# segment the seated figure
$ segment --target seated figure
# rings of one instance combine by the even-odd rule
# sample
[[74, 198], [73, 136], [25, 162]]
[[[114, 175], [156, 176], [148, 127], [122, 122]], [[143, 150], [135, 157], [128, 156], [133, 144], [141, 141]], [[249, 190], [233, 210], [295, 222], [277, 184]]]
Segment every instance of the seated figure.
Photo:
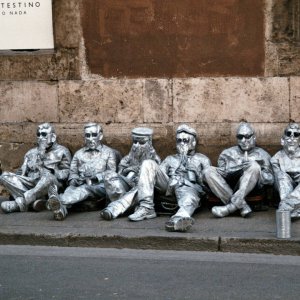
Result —
[[192, 217], [195, 209], [199, 207], [201, 196], [203, 196], [202, 181], [203, 170], [210, 166], [210, 160], [202, 154], [195, 152], [197, 140], [196, 131], [187, 125], [183, 124], [178, 127], [176, 133], [176, 142], [177, 154], [169, 156], [159, 165], [153, 160], [146, 160], [142, 163], [138, 183], [138, 206], [135, 212], [128, 217], [132, 221], [139, 221], [156, 217], [156, 213], [154, 209], [154, 188], [159, 194], [166, 195], [175, 196], [179, 207], [178, 211], [166, 222], [165, 227], [167, 231], [186, 231], [193, 225], [194, 221]]
[[278, 152], [273, 156], [271, 160], [271, 164], [273, 168], [275, 180], [275, 186], [279, 192], [280, 200], [279, 209], [291, 211], [291, 217], [294, 218], [300, 217], [300, 150], [299, 146], [300, 140], [300, 126], [296, 123], [292, 123], [287, 126], [281, 139], [281, 144], [284, 148]]
[[[206, 170], [204, 174], [204, 179], [209, 186], [211, 190], [225, 205], [223, 206], [216, 206], [212, 208], [213, 215], [217, 217], [224, 217], [240, 209], [241, 217], [247, 217], [252, 211], [248, 204], [246, 203], [245, 198], [253, 189], [260, 189], [265, 185], [272, 185], [274, 180], [272, 170], [270, 163], [270, 155], [262, 149], [256, 146], [256, 138], [254, 130], [249, 123], [242, 122], [237, 129], [237, 141], [238, 145], [227, 149], [222, 152], [218, 160], [218, 167], [211, 167]], [[233, 190], [228, 182], [235, 184]]]
[[139, 178], [140, 167], [143, 161], [149, 158], [159, 164], [161, 161], [152, 144], [152, 138], [153, 130], [149, 128], [134, 128], [132, 131], [132, 138], [133, 144], [129, 153], [129, 154], [122, 159], [118, 167], [118, 173], [111, 171], [107, 172], [105, 178], [105, 187], [108, 199], [111, 201], [105, 209], [100, 212], [101, 217], [107, 220], [111, 220], [116, 218], [127, 211], [130, 208], [134, 207], [137, 203], [137, 190], [136, 186]]
[[57, 143], [54, 127], [50, 123], [45, 123], [38, 126], [37, 131], [37, 146], [26, 153], [23, 164], [20, 169], [16, 174], [4, 171], [0, 177], [0, 182], [8, 191], [14, 199], [14, 201], [5, 201], [1, 203], [2, 210], [7, 213], [19, 211], [27, 211], [29, 205], [32, 204], [34, 209], [39, 211], [41, 206], [41, 198], [51, 196], [58, 189], [63, 188], [68, 177], [71, 159], [71, 154], [67, 148]]
[[87, 199], [97, 199], [105, 196], [104, 179], [105, 172], [108, 170], [115, 171], [117, 167], [116, 154], [114, 150], [102, 144], [103, 132], [101, 126], [95, 123], [87, 123], [84, 127], [85, 146], [76, 152], [72, 160], [70, 168], [70, 173], [68, 181], [69, 185], [63, 194], [53, 194], [48, 200], [48, 208], [53, 211], [55, 221], [56, 220], [62, 220], [66, 218], [68, 210], [73, 204], [81, 202]]

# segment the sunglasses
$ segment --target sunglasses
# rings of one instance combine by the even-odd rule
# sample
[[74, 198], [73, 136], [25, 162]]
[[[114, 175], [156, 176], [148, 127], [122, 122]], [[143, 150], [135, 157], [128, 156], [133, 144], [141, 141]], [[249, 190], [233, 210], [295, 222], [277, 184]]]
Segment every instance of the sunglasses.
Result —
[[243, 138], [248, 139], [249, 139], [254, 135], [252, 134], [248, 134], [242, 135], [244, 134], [239, 134], [235, 137], [237, 137], [237, 139], [242, 140]]
[[138, 144], [142, 145], [146, 144], [147, 141], [145, 140], [137, 140], [133, 141], [133, 144]]
[[97, 137], [98, 135], [98, 133], [85, 133], [85, 137], [88, 138], [93, 137]]
[[48, 133], [46, 132], [37, 132], [37, 137], [47, 137]]
[[297, 138], [300, 137], [300, 133], [295, 131], [288, 131], [284, 133], [286, 134], [285, 135], [288, 137], [293, 137]]
[[182, 138], [178, 138], [176, 139], [177, 143], [185, 143], [186, 144], [190, 142], [190, 139], [186, 138], [180, 139]]

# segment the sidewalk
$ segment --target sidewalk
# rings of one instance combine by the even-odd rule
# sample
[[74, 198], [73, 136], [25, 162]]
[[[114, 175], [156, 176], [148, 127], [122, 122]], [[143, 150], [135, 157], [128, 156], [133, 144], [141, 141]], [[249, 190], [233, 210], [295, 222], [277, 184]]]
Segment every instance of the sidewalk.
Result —
[[70, 213], [64, 221], [54, 221], [51, 211], [4, 214], [0, 211], [0, 244], [66, 246], [113, 248], [153, 249], [168, 250], [218, 251], [228, 252], [267, 253], [289, 255], [300, 255], [300, 220], [292, 222], [292, 239], [282, 240], [276, 238], [276, 232], [275, 209], [270, 207], [268, 211], [254, 212], [251, 217], [245, 219], [237, 215], [231, 216], [221, 219], [214, 218], [207, 208], [204, 208], [194, 215], [195, 223], [191, 230], [185, 233], [175, 232], [167, 232], [163, 227], [169, 216], [160, 216], [154, 219], [140, 222], [129, 222], [126, 216], [109, 222], [99, 218], [99, 212], [92, 212]]

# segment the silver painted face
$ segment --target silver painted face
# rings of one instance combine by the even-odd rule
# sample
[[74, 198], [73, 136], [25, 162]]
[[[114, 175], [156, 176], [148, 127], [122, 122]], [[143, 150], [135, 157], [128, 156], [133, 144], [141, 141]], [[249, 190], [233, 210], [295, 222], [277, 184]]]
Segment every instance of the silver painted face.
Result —
[[41, 148], [45, 149], [49, 147], [53, 142], [53, 133], [51, 132], [51, 128], [40, 128], [42, 129], [38, 129], [37, 134], [37, 141], [39, 148]]
[[177, 152], [182, 155], [186, 155], [191, 151], [195, 149], [194, 137], [191, 135], [187, 133], [183, 132], [176, 134], [176, 144]]
[[295, 153], [298, 148], [299, 148], [300, 140], [300, 134], [298, 130], [296, 129], [288, 128], [285, 132], [282, 140], [284, 150], [288, 153]]
[[98, 131], [96, 126], [92, 126], [87, 128], [84, 130], [85, 141], [85, 144], [87, 148], [93, 150], [97, 148], [99, 146], [101, 137], [101, 133], [99, 132]]
[[247, 126], [243, 126], [239, 128], [236, 136], [238, 145], [242, 151], [248, 151], [252, 150], [255, 146], [256, 142], [256, 138], [254, 133], [252, 129]]
[[149, 138], [147, 137], [143, 137], [133, 136], [133, 140], [132, 151], [137, 152], [143, 151], [148, 148], [149, 140]]

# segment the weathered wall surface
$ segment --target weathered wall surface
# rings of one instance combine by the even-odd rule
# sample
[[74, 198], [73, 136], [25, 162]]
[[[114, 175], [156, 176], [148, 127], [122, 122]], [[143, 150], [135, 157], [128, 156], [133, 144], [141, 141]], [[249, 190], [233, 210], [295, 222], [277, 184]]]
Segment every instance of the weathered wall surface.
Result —
[[[5, 170], [15, 169], [21, 164], [24, 153], [34, 145], [36, 125], [47, 120], [55, 124], [60, 142], [69, 147], [73, 152], [83, 145], [82, 127], [85, 122], [94, 121], [103, 124], [106, 143], [125, 154], [130, 149], [130, 130], [136, 126], [150, 126], [154, 128], [154, 144], [162, 157], [175, 152], [174, 132], [179, 123], [186, 122], [195, 127], [199, 135], [199, 150], [209, 156], [215, 164], [221, 151], [235, 143], [235, 130], [241, 120], [252, 122], [257, 131], [257, 142], [273, 154], [278, 150], [282, 130], [290, 120], [300, 121], [300, 64], [299, 41], [300, 23], [290, 21], [290, 15], [299, 16], [299, 0], [228, 0], [210, 1], [206, 0], [170, 1], [146, 0], [53, 0], [56, 51], [35, 53], [0, 54], [0, 159]], [[182, 5], [188, 3], [188, 8]]]
[[206, 0], [109, 0], [84, 0], [82, 4], [82, 23], [86, 46], [88, 63], [92, 72], [108, 77], [113, 76], [145, 77], [184, 77], [207, 76], [250, 76], [263, 75], [264, 49], [264, 29], [263, 0], [240, 1], [236, 0], [220, 0], [216, 1]]
[[266, 22], [266, 41], [265, 45], [266, 49], [266, 55], [265, 76], [282, 76], [299, 75], [300, 71], [300, 0], [268, 0], [265, 5], [266, 9], [265, 14]]

